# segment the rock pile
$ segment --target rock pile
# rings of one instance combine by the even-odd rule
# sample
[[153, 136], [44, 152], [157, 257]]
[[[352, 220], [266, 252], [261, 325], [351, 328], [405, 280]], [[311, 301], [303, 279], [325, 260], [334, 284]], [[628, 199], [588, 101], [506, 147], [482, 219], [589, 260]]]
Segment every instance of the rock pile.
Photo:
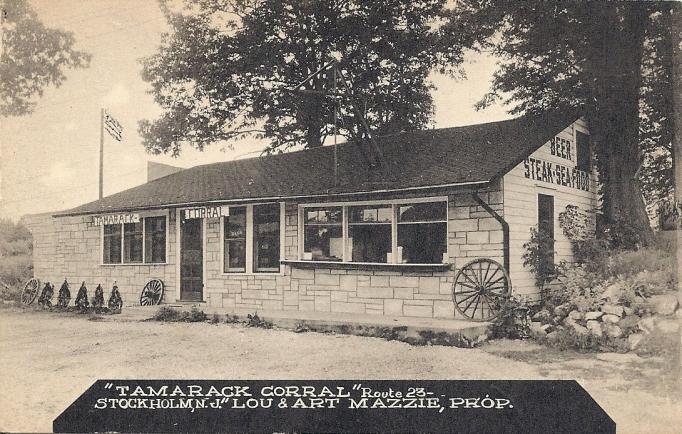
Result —
[[559, 339], [568, 332], [579, 337], [593, 337], [602, 342], [614, 343], [617, 347], [635, 351], [653, 332], [660, 332], [666, 334], [679, 332], [679, 322], [682, 318], [682, 310], [680, 306], [681, 294], [677, 292], [660, 295], [655, 295], [645, 299], [641, 298], [636, 304], [631, 307], [620, 304], [607, 299], [596, 310], [582, 311], [569, 304], [560, 305], [551, 310], [543, 309], [532, 316], [530, 326], [531, 334], [536, 338], [545, 339], [551, 343]]

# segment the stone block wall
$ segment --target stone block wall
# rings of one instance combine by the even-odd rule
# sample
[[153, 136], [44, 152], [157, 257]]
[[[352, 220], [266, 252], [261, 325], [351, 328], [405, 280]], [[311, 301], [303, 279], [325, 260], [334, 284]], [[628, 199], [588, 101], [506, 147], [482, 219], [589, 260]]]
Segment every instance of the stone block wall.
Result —
[[[368, 314], [392, 316], [455, 318], [451, 292], [456, 269], [472, 259], [483, 257], [503, 261], [502, 232], [500, 224], [473, 200], [469, 193], [453, 193], [448, 196], [448, 258], [454, 269], [443, 271], [405, 269], [398, 266], [382, 268], [342, 269], [326, 267], [302, 268], [292, 265], [283, 265], [281, 273], [257, 274], [226, 274], [222, 272], [220, 218], [205, 219], [205, 278], [204, 301], [211, 306], [228, 309], [281, 310]], [[176, 302], [178, 280], [175, 209], [170, 214], [167, 265], [100, 265], [100, 228], [91, 226], [92, 217], [68, 217], [34, 216], [27, 223], [34, 235], [36, 277], [54, 282], [57, 288], [65, 276], [70, 280], [74, 295], [81, 281], [85, 280], [91, 292], [98, 283], [102, 283], [108, 296], [113, 280], [117, 281], [126, 305], [136, 305], [142, 288], [151, 278], [161, 278], [166, 284], [165, 302]], [[284, 257], [289, 260], [298, 259], [298, 204], [292, 202], [285, 205]], [[478, 195], [494, 209], [502, 215], [502, 192], [497, 188]]]
[[[304, 268], [286, 265], [280, 275], [228, 275], [220, 272], [220, 219], [207, 220], [207, 254], [209, 258], [207, 282], [207, 300], [211, 306], [233, 309], [312, 311], [418, 317], [455, 318], [451, 292], [455, 274], [454, 267], [460, 267], [470, 260], [482, 257], [503, 261], [502, 229], [500, 224], [467, 193], [448, 195], [448, 256], [454, 270], [442, 271], [408, 271], [395, 267], [388, 269], [372, 269]], [[298, 259], [298, 207], [296, 203], [287, 203], [285, 215], [284, 255], [287, 260]], [[503, 197], [499, 188], [486, 192], [478, 193], [480, 197], [501, 215], [503, 212]]]
[[55, 218], [48, 214], [27, 216], [23, 220], [32, 233], [34, 246], [33, 258], [34, 264], [34, 276], [44, 282], [49, 281], [55, 285], [55, 294], [53, 302], [56, 302], [56, 294], [64, 279], [68, 280], [73, 301], [82, 281], [86, 282], [89, 297], [93, 296], [96, 285], [101, 284], [104, 289], [105, 301], [109, 296], [115, 280], [126, 306], [138, 305], [142, 288], [150, 279], [161, 279], [166, 285], [164, 299], [175, 301], [176, 276], [175, 269], [175, 215], [171, 212], [169, 224], [169, 246], [166, 265], [101, 265], [101, 228], [92, 225], [92, 216], [61, 217]]

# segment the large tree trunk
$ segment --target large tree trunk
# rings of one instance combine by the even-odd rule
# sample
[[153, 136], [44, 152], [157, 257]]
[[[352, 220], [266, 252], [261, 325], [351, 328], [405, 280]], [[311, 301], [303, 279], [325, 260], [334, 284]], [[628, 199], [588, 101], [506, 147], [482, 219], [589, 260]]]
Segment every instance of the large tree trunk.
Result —
[[641, 81], [641, 64], [645, 27], [648, 14], [646, 5], [634, 2], [614, 4], [610, 7], [600, 3], [599, 32], [594, 38], [595, 45], [590, 62], [594, 79], [593, 85], [594, 103], [588, 110], [588, 119], [592, 136], [595, 143], [603, 194], [603, 211], [608, 222], [627, 226], [639, 235], [639, 244], [646, 245], [653, 243], [653, 234], [646, 211], [638, 174], [641, 164], [641, 155], [639, 141], [639, 104]]

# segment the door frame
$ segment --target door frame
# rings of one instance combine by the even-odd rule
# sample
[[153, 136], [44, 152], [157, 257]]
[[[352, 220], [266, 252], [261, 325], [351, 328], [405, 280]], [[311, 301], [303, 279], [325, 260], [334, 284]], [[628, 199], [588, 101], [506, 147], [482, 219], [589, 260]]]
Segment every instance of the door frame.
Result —
[[[181, 219], [183, 208], [175, 208], [175, 224], [176, 228], [175, 232], [176, 254], [176, 302], [185, 301], [181, 299], [181, 287], [182, 283], [181, 276]], [[206, 263], [207, 256], [206, 251], [207, 245], [207, 241], [206, 237], [207, 233], [207, 219], [202, 218], [202, 271], [202, 299], [198, 301], [193, 301], [196, 303], [203, 303], [207, 301], [206, 292], [206, 274], [207, 270]]]

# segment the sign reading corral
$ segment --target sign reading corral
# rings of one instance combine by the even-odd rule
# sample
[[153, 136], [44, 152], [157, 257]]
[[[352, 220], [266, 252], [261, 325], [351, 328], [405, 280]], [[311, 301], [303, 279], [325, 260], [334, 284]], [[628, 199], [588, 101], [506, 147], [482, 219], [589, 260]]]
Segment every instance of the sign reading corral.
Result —
[[206, 206], [202, 207], [187, 208], [182, 210], [182, 219], [184, 220], [206, 218], [212, 218], [224, 216], [229, 216], [229, 207], [225, 206]]

